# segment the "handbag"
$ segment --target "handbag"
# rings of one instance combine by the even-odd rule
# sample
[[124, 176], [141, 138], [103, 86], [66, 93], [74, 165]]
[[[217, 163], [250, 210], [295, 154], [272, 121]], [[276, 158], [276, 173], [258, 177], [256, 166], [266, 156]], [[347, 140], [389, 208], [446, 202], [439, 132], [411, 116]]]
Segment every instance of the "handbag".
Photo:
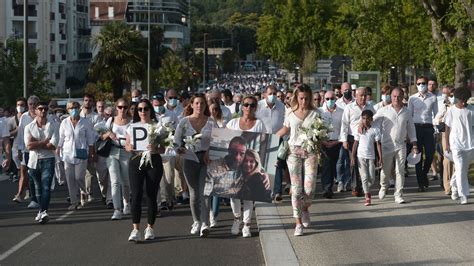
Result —
[[[95, 145], [96, 149], [96, 153], [100, 156], [104, 157], [108, 157], [110, 154], [111, 149], [113, 145], [112, 139], [108, 138], [105, 140], [99, 137], [96, 142]], [[113, 116], [109, 128], [109, 130], [112, 130], [112, 127], [114, 120]]]
[[289, 148], [288, 141], [286, 140], [284, 140], [280, 143], [277, 154], [277, 158], [281, 160], [286, 160], [286, 159], [288, 155]]

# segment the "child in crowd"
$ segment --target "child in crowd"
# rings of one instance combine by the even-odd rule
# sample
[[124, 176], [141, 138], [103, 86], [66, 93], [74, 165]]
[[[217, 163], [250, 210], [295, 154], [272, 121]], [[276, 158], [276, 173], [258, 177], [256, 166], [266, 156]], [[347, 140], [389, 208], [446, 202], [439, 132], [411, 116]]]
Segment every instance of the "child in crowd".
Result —
[[381, 141], [381, 134], [379, 129], [371, 126], [373, 119], [373, 112], [370, 110], [364, 110], [361, 115], [360, 126], [360, 132], [354, 134], [355, 141], [353, 147], [351, 157], [351, 167], [355, 167], [356, 163], [356, 155], [360, 176], [361, 176], [362, 184], [365, 195], [365, 206], [371, 205], [371, 198], [370, 189], [375, 181], [375, 145], [377, 148], [378, 157], [379, 159], [378, 164], [379, 168], [382, 164], [381, 160], [382, 156], [380, 139]]

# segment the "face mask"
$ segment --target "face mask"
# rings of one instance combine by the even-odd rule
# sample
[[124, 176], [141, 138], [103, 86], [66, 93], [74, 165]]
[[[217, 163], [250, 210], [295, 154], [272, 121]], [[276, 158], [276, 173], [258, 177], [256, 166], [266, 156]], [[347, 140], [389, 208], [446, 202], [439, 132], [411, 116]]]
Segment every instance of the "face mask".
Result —
[[427, 88], [427, 86], [425, 85], [420, 84], [422, 85], [417, 85], [418, 92], [422, 93], [426, 92]]
[[169, 99], [168, 102], [169, 105], [173, 107], [177, 106], [178, 102], [178, 100], [176, 99]]
[[368, 103], [366, 104], [372, 105], [374, 103], [372, 102], [374, 101], [370, 100], [366, 102]]
[[132, 99], [132, 102], [139, 102], [139, 97], [132, 97], [131, 101]]
[[77, 109], [71, 109], [69, 112], [69, 114], [73, 117], [78, 117], [79, 115], [79, 110]]
[[348, 91], [345, 91], [343, 95], [345, 99], [350, 100], [352, 99], [352, 92], [350, 90], [346, 90]]
[[161, 114], [165, 112], [165, 107], [163, 106], [154, 106], [154, 110], [156, 114], [157, 113]]
[[330, 100], [326, 101], [327, 106], [329, 109], [333, 109], [335, 105], [336, 101], [334, 100]]
[[450, 99], [449, 100], [451, 104], [456, 104], [457, 101], [455, 97], [453, 96], [448, 98]]
[[21, 106], [17, 106], [16, 109], [18, 113], [23, 113], [25, 109], [25, 107]]
[[276, 96], [274, 95], [268, 95], [267, 98], [267, 103], [272, 104], [274, 104], [276, 100]]
[[381, 98], [381, 100], [385, 102], [385, 103], [389, 103], [391, 102], [391, 98], [390, 95], [382, 95]]

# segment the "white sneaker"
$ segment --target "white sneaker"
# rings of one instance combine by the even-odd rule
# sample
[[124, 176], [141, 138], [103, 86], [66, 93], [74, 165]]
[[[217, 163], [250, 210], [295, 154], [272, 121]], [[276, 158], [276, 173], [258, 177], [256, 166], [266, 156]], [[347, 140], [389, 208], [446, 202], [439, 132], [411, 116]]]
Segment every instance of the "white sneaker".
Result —
[[130, 204], [126, 203], [128, 204], [124, 204], [123, 213], [123, 215], [129, 215], [130, 213]]
[[234, 218], [233, 224], [231, 230], [231, 234], [234, 235], [239, 235], [240, 228], [241, 222], [239, 218]]
[[26, 200], [30, 199], [30, 192], [31, 191], [27, 190], [25, 191], [25, 195], [23, 199]]
[[41, 212], [39, 221], [37, 221], [41, 224], [44, 224], [48, 222], [49, 220], [49, 216], [46, 211], [46, 210], [42, 212]]
[[217, 222], [214, 215], [212, 209], [210, 212], [210, 228], [215, 228], [217, 226]]
[[145, 238], [145, 240], [151, 240], [155, 239], [154, 231], [153, 228], [149, 227], [147, 227], [144, 232]]
[[303, 225], [301, 224], [297, 224], [295, 228], [294, 235], [295, 236], [302, 236], [303, 234]]
[[35, 221], [38, 222], [40, 221], [41, 215], [41, 211], [38, 211], [38, 213], [36, 217], [35, 216]]
[[302, 221], [303, 227], [307, 228], [308, 227], [309, 227], [311, 222], [310, 219], [310, 215], [309, 211], [304, 211], [303, 210], [301, 219]]
[[87, 197], [87, 202], [89, 202], [89, 203], [93, 201], [95, 199], [89, 194]]
[[122, 218], [122, 212], [119, 210], [114, 210], [114, 212], [111, 218], [111, 220], [121, 220]]
[[196, 235], [199, 231], [201, 226], [199, 222], [194, 222], [191, 229], [190, 233], [193, 235]]
[[405, 201], [400, 195], [399, 197], [395, 197], [395, 202], [399, 204], [401, 204], [405, 203]]
[[22, 201], [20, 196], [19, 195], [15, 195], [12, 201], [17, 203], [21, 203]]
[[458, 200], [459, 198], [458, 192], [456, 191], [452, 191], [451, 195], [451, 199], [454, 200]]
[[130, 241], [139, 242], [141, 239], [141, 235], [139, 230], [135, 229], [133, 229], [129, 236], [128, 241]]
[[344, 191], [344, 186], [342, 182], [339, 182], [337, 188], [337, 192], [341, 192]]
[[39, 204], [37, 202], [33, 201], [31, 201], [27, 207], [28, 209], [32, 209], [39, 208]]
[[467, 198], [468, 197], [461, 196], [460, 199], [460, 204], [463, 205], [467, 204], [468, 203]]
[[244, 238], [248, 238], [252, 236], [251, 235], [250, 226], [248, 225], [244, 225], [242, 229], [242, 235]]
[[209, 226], [205, 223], [204, 222], [201, 226], [200, 233], [200, 237], [203, 238], [207, 237], [208, 236], [210, 231]]
[[382, 189], [380, 189], [378, 196], [380, 200], [383, 200], [384, 199], [386, 195], [386, 191]]

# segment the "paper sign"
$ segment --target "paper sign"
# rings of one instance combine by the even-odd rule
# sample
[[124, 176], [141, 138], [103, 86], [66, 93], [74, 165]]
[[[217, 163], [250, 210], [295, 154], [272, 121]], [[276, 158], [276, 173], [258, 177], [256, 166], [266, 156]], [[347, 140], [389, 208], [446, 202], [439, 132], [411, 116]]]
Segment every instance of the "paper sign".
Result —
[[133, 125], [132, 123], [131, 128], [131, 143], [134, 150], [139, 151], [146, 151], [149, 143], [148, 138], [148, 134], [147, 129], [140, 125]]

